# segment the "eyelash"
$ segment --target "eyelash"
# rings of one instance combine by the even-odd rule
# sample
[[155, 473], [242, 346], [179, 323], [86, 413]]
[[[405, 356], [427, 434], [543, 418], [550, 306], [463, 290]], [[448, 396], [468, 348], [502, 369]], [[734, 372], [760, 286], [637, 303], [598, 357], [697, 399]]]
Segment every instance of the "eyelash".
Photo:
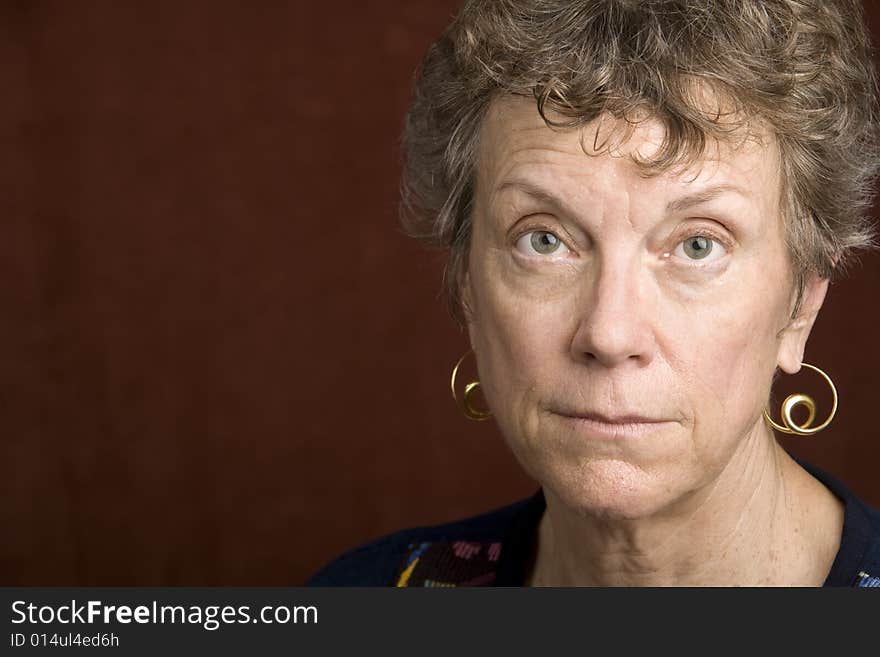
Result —
[[732, 247], [730, 240], [709, 229], [700, 227], [693, 230], [685, 231], [680, 239], [676, 238], [675, 244], [676, 246], [685, 240], [692, 237], [705, 237], [713, 240], [728, 250]]

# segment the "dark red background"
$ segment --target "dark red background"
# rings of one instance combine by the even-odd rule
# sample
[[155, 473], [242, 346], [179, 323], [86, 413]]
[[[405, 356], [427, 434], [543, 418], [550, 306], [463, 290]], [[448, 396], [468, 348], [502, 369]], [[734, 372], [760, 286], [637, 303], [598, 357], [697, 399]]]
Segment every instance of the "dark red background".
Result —
[[[343, 548], [396, 529], [466, 516], [525, 496], [536, 487], [520, 471], [492, 423], [470, 423], [459, 414], [448, 394], [448, 372], [468, 346], [439, 299], [442, 260], [403, 236], [396, 225], [399, 132], [413, 72], [427, 44], [450, 19], [458, 1], [292, 3], [4, 1], [0, 7], [0, 305], [0, 410], [2, 421], [0, 584], [295, 584]], [[880, 505], [880, 434], [876, 431], [880, 257], [871, 254], [851, 277], [833, 288], [808, 349], [808, 359], [831, 372], [841, 391], [841, 411], [832, 428], [813, 438], [787, 442], [795, 451], [842, 478], [867, 501]]]

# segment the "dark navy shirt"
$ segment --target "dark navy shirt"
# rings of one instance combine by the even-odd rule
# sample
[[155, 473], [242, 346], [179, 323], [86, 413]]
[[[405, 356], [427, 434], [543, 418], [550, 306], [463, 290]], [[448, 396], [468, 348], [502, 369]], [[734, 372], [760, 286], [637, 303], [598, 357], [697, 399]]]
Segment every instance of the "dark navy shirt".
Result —
[[[523, 586], [528, 565], [532, 559], [538, 523], [545, 509], [543, 491], [539, 489], [532, 497], [478, 516], [447, 524], [403, 530], [348, 551], [325, 566], [307, 582], [307, 586], [419, 586], [438, 587], [461, 586]], [[850, 493], [842, 484], [822, 471], [799, 460], [800, 464], [845, 504], [844, 523], [839, 550], [824, 585], [840, 587], [880, 587], [880, 511], [867, 506]]]

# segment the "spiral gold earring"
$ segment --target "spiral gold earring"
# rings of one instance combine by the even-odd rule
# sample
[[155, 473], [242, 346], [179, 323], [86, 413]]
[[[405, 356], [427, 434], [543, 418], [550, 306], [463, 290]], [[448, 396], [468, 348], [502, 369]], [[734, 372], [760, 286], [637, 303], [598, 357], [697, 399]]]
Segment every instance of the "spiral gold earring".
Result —
[[[827, 427], [835, 416], [838, 406], [838, 394], [836, 388], [828, 375], [817, 367], [803, 362], [801, 365], [816, 372], [822, 376], [831, 388], [833, 400], [832, 408], [828, 417], [823, 423], [814, 427], [810, 426], [815, 418], [816, 412], [816, 405], [814, 400], [806, 394], [798, 393], [788, 396], [781, 405], [781, 413], [784, 426], [777, 424], [770, 416], [766, 408], [763, 412], [764, 419], [776, 430], [787, 434], [805, 436], [815, 434]], [[804, 405], [808, 412], [808, 418], [801, 424], [796, 423], [792, 417], [792, 410], [799, 404]]]
[[471, 393], [480, 385], [480, 381], [473, 381], [465, 385], [463, 395], [460, 401], [456, 392], [456, 379], [459, 367], [463, 361], [471, 352], [469, 351], [462, 356], [455, 365], [452, 371], [451, 380], [451, 390], [453, 398], [459, 405], [464, 415], [469, 419], [476, 421], [482, 421], [491, 417], [492, 412], [475, 409], [472, 404], [470, 398]]

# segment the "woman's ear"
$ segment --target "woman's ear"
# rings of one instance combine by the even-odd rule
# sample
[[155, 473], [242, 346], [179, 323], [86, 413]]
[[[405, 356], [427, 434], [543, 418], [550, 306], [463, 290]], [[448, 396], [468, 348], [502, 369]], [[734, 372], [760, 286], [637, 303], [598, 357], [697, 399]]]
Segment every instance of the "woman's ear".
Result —
[[805, 284], [799, 310], [797, 314], [783, 331], [777, 359], [777, 364], [784, 372], [792, 374], [798, 371], [802, 362], [806, 344], [819, 311], [823, 304], [828, 289], [829, 279], [810, 275]]

